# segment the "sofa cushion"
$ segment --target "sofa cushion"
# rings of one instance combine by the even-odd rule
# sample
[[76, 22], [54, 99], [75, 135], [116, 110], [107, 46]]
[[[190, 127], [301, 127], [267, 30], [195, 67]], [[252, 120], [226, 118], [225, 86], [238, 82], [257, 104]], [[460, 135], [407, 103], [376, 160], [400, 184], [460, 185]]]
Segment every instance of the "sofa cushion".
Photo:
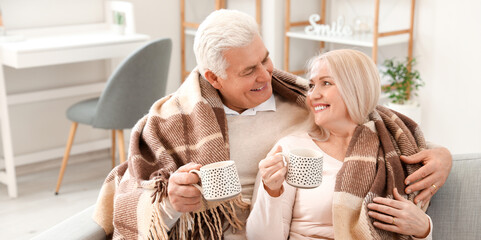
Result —
[[428, 212], [432, 219], [434, 224], [433, 239], [461, 239], [466, 240], [473, 239], [480, 240], [481, 238], [481, 153], [475, 154], [453, 155], [453, 165], [452, 170], [445, 184], [433, 197]]

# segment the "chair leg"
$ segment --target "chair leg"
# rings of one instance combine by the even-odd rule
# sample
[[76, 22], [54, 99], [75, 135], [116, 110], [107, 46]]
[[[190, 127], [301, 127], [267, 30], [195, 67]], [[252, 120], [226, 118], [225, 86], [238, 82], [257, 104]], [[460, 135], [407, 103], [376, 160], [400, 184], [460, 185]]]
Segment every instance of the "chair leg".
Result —
[[112, 130], [112, 134], [111, 141], [112, 139], [111, 150], [112, 166], [112, 168], [114, 168], [116, 164], [115, 147], [116, 143], [115, 142], [115, 130]]
[[78, 124], [77, 122], [73, 122], [71, 126], [69, 135], [68, 139], [67, 144], [62, 162], [61, 168], [59, 174], [55, 192], [55, 195], [58, 195], [59, 190], [63, 177], [67, 164], [69, 157], [74, 138]]
[[121, 128], [120, 130], [116, 130], [117, 132], [118, 141], [119, 145], [119, 152], [120, 164], [124, 163], [126, 160], [125, 153], [124, 138], [123, 131]]

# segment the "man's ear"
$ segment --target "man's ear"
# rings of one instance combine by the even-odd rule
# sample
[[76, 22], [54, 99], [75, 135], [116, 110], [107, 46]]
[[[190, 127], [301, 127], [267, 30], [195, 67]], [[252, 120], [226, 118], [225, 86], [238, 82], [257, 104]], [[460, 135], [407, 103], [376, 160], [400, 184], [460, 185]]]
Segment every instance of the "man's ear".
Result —
[[215, 75], [212, 71], [208, 70], [207, 69], [204, 75], [205, 79], [215, 88], [219, 90], [220, 88], [221, 90], [222, 86], [220, 82], [219, 81], [219, 77]]

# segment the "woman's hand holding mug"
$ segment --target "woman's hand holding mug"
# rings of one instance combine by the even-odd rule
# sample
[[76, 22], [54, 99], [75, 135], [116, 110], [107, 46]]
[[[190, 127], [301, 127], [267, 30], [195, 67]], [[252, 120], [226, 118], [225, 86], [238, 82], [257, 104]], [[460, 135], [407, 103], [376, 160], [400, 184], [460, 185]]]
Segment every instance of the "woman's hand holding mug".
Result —
[[268, 194], [273, 197], [277, 197], [281, 195], [283, 191], [282, 185], [285, 178], [287, 172], [287, 168], [283, 162], [283, 157], [277, 153], [282, 152], [282, 146], [278, 146], [272, 150], [268, 153], [267, 157], [259, 162], [259, 170], [263, 181], [264, 187]]
[[261, 174], [265, 190], [273, 197], [279, 197], [282, 193], [282, 186], [284, 178], [288, 184], [297, 188], [308, 189], [318, 187], [322, 182], [323, 154], [317, 150], [302, 148], [292, 149], [286, 153], [282, 153], [282, 149], [279, 145], [275, 150], [270, 152], [259, 164], [259, 170]]

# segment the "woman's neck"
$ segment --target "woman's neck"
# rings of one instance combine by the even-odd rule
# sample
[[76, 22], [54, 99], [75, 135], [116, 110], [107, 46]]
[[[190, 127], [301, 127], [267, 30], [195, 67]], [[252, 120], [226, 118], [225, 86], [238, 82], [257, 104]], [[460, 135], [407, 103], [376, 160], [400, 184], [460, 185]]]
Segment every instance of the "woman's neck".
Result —
[[347, 147], [349, 144], [352, 137], [352, 134], [341, 135], [337, 135], [331, 132], [329, 137], [326, 142], [329, 142], [336, 145]]
[[325, 129], [329, 131], [330, 135], [329, 139], [326, 141], [333, 141], [337, 143], [346, 143], [348, 144], [354, 133], [354, 131], [357, 126], [357, 124], [352, 121], [347, 121], [343, 122], [338, 122], [337, 124], [333, 124], [329, 126], [326, 126]]
[[315, 141], [316, 144], [326, 153], [332, 157], [336, 158], [338, 160], [343, 161], [348, 147], [354, 133], [354, 131], [358, 124], [352, 123], [354, 124], [345, 125], [342, 127], [337, 128], [327, 129], [330, 133], [329, 138], [325, 141]]

